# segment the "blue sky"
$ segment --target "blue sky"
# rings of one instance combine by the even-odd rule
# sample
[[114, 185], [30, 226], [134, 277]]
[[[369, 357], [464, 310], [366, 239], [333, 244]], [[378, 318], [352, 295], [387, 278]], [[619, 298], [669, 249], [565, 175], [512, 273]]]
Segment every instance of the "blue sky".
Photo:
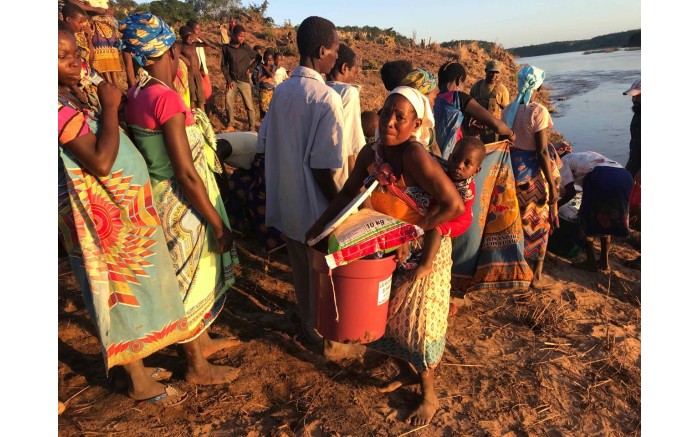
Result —
[[[333, 21], [337, 26], [350, 25], [368, 25], [383, 28], [393, 27], [398, 32], [409, 37], [416, 31], [418, 40], [422, 38], [440, 42], [456, 39], [471, 39], [498, 42], [506, 48], [557, 41], [587, 39], [604, 34], [641, 28], [641, 0], [462, 0], [440, 1], [390, 0], [295, 0], [269, 0], [268, 14], [280, 25], [287, 19], [296, 25], [309, 15], [318, 15]], [[249, 0], [242, 0], [243, 5], [249, 5]]]

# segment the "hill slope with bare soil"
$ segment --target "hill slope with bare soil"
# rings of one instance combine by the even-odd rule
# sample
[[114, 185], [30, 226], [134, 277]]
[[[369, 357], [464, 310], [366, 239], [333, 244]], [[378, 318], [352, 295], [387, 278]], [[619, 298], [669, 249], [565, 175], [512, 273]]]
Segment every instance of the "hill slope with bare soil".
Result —
[[[378, 69], [387, 61], [401, 59], [410, 61], [415, 68], [424, 68], [436, 74], [440, 66], [446, 61], [460, 61], [467, 70], [466, 84], [470, 86], [484, 77], [484, 70], [487, 62], [492, 59], [500, 60], [504, 67], [501, 77], [502, 82], [508, 89], [512, 97], [516, 95], [518, 70], [513, 56], [499, 45], [494, 45], [488, 53], [475, 42], [452, 49], [433, 44], [424, 48], [399, 46], [389, 39], [378, 39], [382, 42], [363, 40], [359, 34], [340, 32], [341, 41], [351, 47], [358, 57], [358, 63], [363, 67], [354, 82], [361, 86], [361, 105], [363, 111], [378, 111], [382, 106], [387, 93], [382, 83]], [[244, 23], [248, 34], [247, 42], [252, 46], [259, 45], [265, 48], [271, 48], [285, 54], [281, 64], [290, 72], [298, 65], [298, 56], [292, 54], [297, 52], [296, 47], [286, 45], [287, 29], [272, 29], [255, 22]], [[207, 64], [211, 74], [215, 109], [211, 118], [217, 132], [224, 128], [226, 123], [225, 103], [224, 99], [225, 81], [220, 69], [221, 56], [219, 50], [206, 48]], [[238, 96], [235, 129], [247, 129], [247, 118], [242, 101]], [[535, 99], [550, 108], [549, 93], [545, 86]], [[217, 26], [211, 24], [205, 26], [204, 31], [214, 41], [219, 41], [216, 32]], [[550, 136], [554, 143], [562, 137], [554, 131]]]

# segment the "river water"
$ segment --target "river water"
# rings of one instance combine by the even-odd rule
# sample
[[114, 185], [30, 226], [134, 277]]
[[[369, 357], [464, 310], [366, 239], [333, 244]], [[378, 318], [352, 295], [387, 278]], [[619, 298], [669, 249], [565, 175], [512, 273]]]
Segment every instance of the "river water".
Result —
[[544, 84], [551, 90], [551, 100], [557, 112], [552, 114], [554, 124], [553, 129], [559, 131], [572, 145], [575, 151], [593, 150], [625, 165], [629, 155], [629, 126], [633, 114], [631, 110], [631, 97], [622, 95], [641, 74], [641, 50], [583, 55], [583, 52], [576, 52], [542, 56], [518, 58], [515, 63], [532, 65], [545, 70], [546, 76]]

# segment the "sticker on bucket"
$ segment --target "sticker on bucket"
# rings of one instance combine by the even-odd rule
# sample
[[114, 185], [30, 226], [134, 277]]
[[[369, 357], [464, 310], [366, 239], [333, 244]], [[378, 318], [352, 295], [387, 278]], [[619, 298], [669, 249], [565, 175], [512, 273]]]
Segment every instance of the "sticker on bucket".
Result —
[[391, 288], [391, 283], [392, 277], [390, 276], [384, 280], [379, 283], [378, 297], [378, 301], [377, 305], [379, 306], [385, 303], [389, 300]]

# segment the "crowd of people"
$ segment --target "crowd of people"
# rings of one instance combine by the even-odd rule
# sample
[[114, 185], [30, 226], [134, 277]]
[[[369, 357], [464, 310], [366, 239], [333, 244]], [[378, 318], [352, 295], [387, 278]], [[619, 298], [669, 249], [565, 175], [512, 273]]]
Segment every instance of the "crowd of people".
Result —
[[[366, 346], [396, 359], [400, 374], [379, 388], [386, 393], [405, 385], [420, 384], [423, 399], [408, 418], [416, 426], [428, 424], [439, 407], [433, 376], [445, 348], [451, 288], [459, 277], [464, 291], [485, 288], [544, 290], [554, 284], [542, 273], [549, 236], [558, 224], [557, 207], [568, 203], [582, 186], [583, 198], [579, 214], [588, 259], [574, 267], [609, 270], [610, 235], [628, 236], [628, 207], [634, 179], [639, 182], [639, 126], [633, 136], [635, 151], [627, 169], [594, 152], [573, 153], [568, 143], [553, 145], [547, 139], [553, 124], [546, 107], [534, 101], [545, 79], [545, 72], [533, 66], [522, 67], [518, 75], [518, 93], [513, 102], [498, 77], [503, 67], [497, 59], [487, 63], [485, 77], [465, 93], [467, 72], [459, 62], [446, 62], [436, 74], [402, 60], [386, 62], [379, 72], [388, 93], [382, 109], [361, 112], [359, 88], [352, 83], [359, 68], [354, 50], [340, 42], [334, 24], [316, 15], [303, 20], [295, 34], [300, 64], [289, 74], [279, 63], [279, 54], [248, 46], [245, 28], [233, 20], [221, 20], [219, 45], [207, 40], [196, 21], [175, 30], [150, 12], [132, 14], [115, 24], [108, 3], [96, 7], [94, 1], [68, 0], [61, 8], [58, 32], [59, 186], [59, 227], [64, 245], [97, 331], [107, 370], [122, 365], [129, 377], [129, 397], [166, 407], [183, 403], [188, 394], [160, 382], [171, 373], [144, 365], [143, 360], [156, 351], [176, 343], [183, 345], [187, 382], [205, 385], [231, 383], [240, 369], [209, 363], [208, 356], [237, 342], [234, 338], [212, 338], [206, 333], [223, 308], [238, 263], [229, 216], [237, 214], [224, 199], [229, 182], [221, 163], [236, 145], [217, 136], [207, 115], [212, 91], [203, 47], [220, 48], [228, 121], [224, 133], [233, 132], [236, 94], [241, 93], [251, 132], [257, 124], [252, 87], [257, 87], [261, 121], [249, 177], [232, 180], [256, 192], [252, 211], [265, 237], [286, 244], [292, 271], [302, 343], [334, 356], [353, 357], [358, 348], [324, 339], [316, 329], [316, 293], [311, 264], [314, 248], [306, 244], [361, 191], [369, 178], [380, 183], [369, 199], [370, 208], [425, 229], [422, 244], [408, 243], [393, 253], [398, 265], [392, 286], [386, 334]], [[125, 67], [129, 88], [125, 94], [117, 87], [114, 72]], [[638, 81], [627, 92], [638, 105], [642, 88]], [[596, 260], [592, 239], [601, 238], [601, 256]], [[243, 201], [236, 208], [252, 208]]]

